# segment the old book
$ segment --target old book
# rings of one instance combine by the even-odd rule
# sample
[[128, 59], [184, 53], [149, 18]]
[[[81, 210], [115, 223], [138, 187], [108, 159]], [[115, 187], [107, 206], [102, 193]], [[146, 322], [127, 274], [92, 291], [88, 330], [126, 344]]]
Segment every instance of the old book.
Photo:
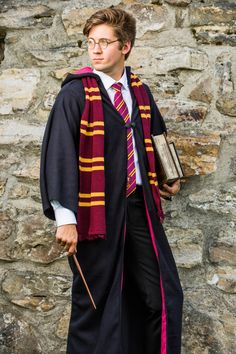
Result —
[[156, 152], [157, 162], [157, 171], [158, 181], [161, 186], [164, 183], [170, 184], [179, 179], [183, 178], [184, 176], [183, 168], [182, 168], [174, 142], [168, 142], [165, 134], [160, 134], [152, 137], [154, 144], [154, 148]]

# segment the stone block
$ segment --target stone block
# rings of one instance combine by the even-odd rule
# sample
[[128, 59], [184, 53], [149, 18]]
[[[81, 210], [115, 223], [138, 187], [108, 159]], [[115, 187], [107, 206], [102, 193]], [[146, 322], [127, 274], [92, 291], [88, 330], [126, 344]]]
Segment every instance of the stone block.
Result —
[[[15, 221], [7, 212], [3, 212], [0, 216], [1, 221], [0, 238], [1, 243], [0, 252], [0, 260], [6, 260], [11, 261], [24, 260], [44, 264], [48, 264], [65, 257], [64, 249], [57, 244], [54, 235], [55, 231], [51, 222], [49, 222], [47, 218], [43, 218], [41, 210], [37, 212], [30, 209], [31, 204], [29, 199], [23, 199], [17, 198], [17, 204], [15, 207], [19, 209], [19, 201], [25, 201], [21, 207], [22, 208], [21, 212], [17, 210], [18, 216]], [[9, 206], [12, 212], [13, 207]], [[19, 214], [24, 214], [24, 217]]]
[[4, 354], [44, 354], [38, 340], [37, 335], [38, 335], [32, 327], [18, 315], [18, 316], [7, 309], [9, 308], [2, 307], [0, 315], [0, 325], [1, 347], [1, 353]]
[[7, 179], [2, 177], [0, 179], [0, 198], [5, 192], [5, 188], [7, 181]]
[[172, 47], [168, 48], [164, 48], [158, 49], [153, 53], [154, 59], [150, 62], [152, 62], [152, 71], [157, 74], [165, 74], [171, 71], [175, 70], [179, 70], [188, 69], [201, 71], [207, 68], [208, 62], [208, 58], [207, 54], [200, 50], [192, 48], [184, 47]]
[[235, 294], [236, 292], [236, 273], [235, 268], [229, 267], [221, 267], [217, 268], [213, 271], [209, 272], [208, 277], [208, 284], [212, 286], [216, 287], [226, 293]]
[[71, 281], [69, 277], [61, 276], [55, 274], [37, 273], [29, 271], [23, 271], [11, 270], [6, 272], [2, 282], [2, 289], [5, 296], [10, 302], [19, 306], [30, 309], [42, 312], [47, 312], [54, 308], [59, 303], [60, 297], [67, 298], [70, 294]]
[[188, 6], [191, 2], [193, 0], [166, 0], [164, 1], [171, 5], [180, 6]]
[[57, 328], [56, 330], [56, 334], [59, 338], [64, 339], [66, 339], [67, 338], [69, 323], [71, 312], [71, 306], [67, 306], [64, 311], [58, 322]]
[[44, 97], [43, 100], [43, 106], [45, 110], [50, 111], [51, 111], [52, 108], [54, 104], [57, 94], [56, 92], [47, 92]]
[[[1, 139], [0, 143], [1, 151], [0, 168], [2, 176], [2, 180], [4, 184], [4, 179], [5, 177], [5, 182], [6, 184], [9, 177], [9, 168], [18, 163], [19, 163], [19, 157], [14, 150], [11, 152], [8, 145], [5, 145], [7, 138], [7, 137], [3, 135], [5, 132], [0, 122], [0, 129]], [[4, 186], [2, 186], [3, 189], [1, 190], [3, 194], [4, 190]]]
[[192, 28], [192, 32], [198, 43], [203, 44], [225, 45], [227, 45], [236, 46], [236, 27], [224, 25], [210, 25], [208, 26], [196, 26]]
[[39, 178], [40, 161], [39, 158], [36, 158], [31, 161], [27, 161], [28, 163], [27, 165], [23, 166], [22, 165], [16, 170], [12, 173], [15, 176], [20, 179], [33, 180], [38, 180]]
[[1, 242], [9, 238], [14, 230], [14, 222], [9, 216], [6, 212], [2, 211], [1, 213], [0, 211], [0, 242]]
[[38, 215], [31, 216], [30, 219], [24, 219], [24, 221], [18, 223], [16, 233], [16, 238], [13, 246], [11, 246], [11, 254], [13, 258], [18, 259], [23, 259], [38, 263], [48, 264], [53, 262], [58, 259], [62, 258], [64, 255], [63, 250], [56, 242], [55, 237], [53, 232], [53, 228], [46, 218], [43, 218], [38, 212]]
[[35, 97], [35, 92], [38, 84], [40, 80], [40, 72], [36, 69], [19, 69], [13, 68], [4, 70], [0, 76], [0, 114], [6, 115], [7, 114], [12, 114], [18, 111], [26, 111], [29, 107]]
[[[148, 31], [158, 31], [165, 27], [166, 22], [167, 18], [167, 9], [163, 6], [157, 6], [140, 4], [136, 4], [128, 5], [126, 9], [129, 13], [134, 13], [137, 20], [137, 38], [143, 37], [141, 36]], [[83, 29], [86, 19], [90, 17], [94, 12], [94, 7], [89, 7], [87, 3], [87, 7], [78, 7], [80, 6], [72, 7], [68, 6], [62, 13], [62, 20], [67, 33], [70, 38], [78, 39], [78, 35], [82, 34]], [[121, 2], [118, 0], [115, 3], [111, 2], [114, 6], [119, 4]]]
[[236, 157], [234, 156], [230, 158], [230, 169], [235, 177], [236, 175]]
[[13, 185], [9, 191], [8, 196], [8, 198], [12, 199], [23, 198], [27, 198], [30, 194], [30, 187], [26, 185], [18, 183], [18, 184]]
[[216, 102], [216, 106], [220, 113], [224, 114], [229, 116], [236, 117], [236, 91], [235, 91], [230, 94], [224, 94], [219, 97]]
[[[89, 2], [81, 2], [77, 2], [73, 5], [75, 6], [68, 5], [64, 10], [61, 15], [62, 21], [69, 38], [77, 39], [78, 41], [78, 35], [81, 35], [83, 32], [83, 28], [88, 17], [89, 18], [96, 10], [100, 10], [98, 8], [94, 8], [94, 3], [89, 4]], [[113, 6], [117, 5], [121, 2], [120, 0], [112, 1], [108, 0], [106, 3], [106, 8], [113, 4]]]
[[[48, 48], [43, 50], [35, 48], [29, 48], [24, 56], [24, 61], [29, 65], [32, 64], [36, 67], [49, 67], [62, 66], [69, 65], [67, 66], [74, 65], [69, 62], [74, 59], [78, 65], [78, 56], [82, 61], [81, 57], [84, 53], [84, 50], [80, 50], [76, 45], [66, 46], [64, 45], [55, 50], [54, 48]], [[19, 53], [19, 59], [23, 59], [20, 57], [22, 53]], [[87, 55], [86, 58], [88, 61]]]
[[183, 268], [192, 268], [198, 265], [202, 264], [203, 240], [203, 235], [201, 229], [194, 229], [172, 228], [166, 228], [166, 234], [174, 256], [177, 266]]
[[24, 67], [49, 67], [48, 70], [60, 66], [69, 66], [69, 61], [80, 56], [83, 52], [77, 45], [78, 38], [74, 41], [69, 39], [61, 20], [60, 14], [57, 14], [54, 19], [53, 24], [49, 28], [43, 29], [34, 28], [30, 31], [25, 31], [23, 36], [20, 31], [8, 32], [5, 40], [6, 44], [5, 53], [5, 58], [4, 62], [8, 63], [8, 66], [12, 67], [20, 65], [17, 63], [24, 63]]
[[227, 302], [223, 298], [222, 293], [213, 289], [199, 287], [192, 289], [190, 285], [185, 291], [184, 311], [183, 322], [183, 346], [186, 354], [230, 353], [233, 353], [235, 338], [235, 327], [236, 319], [234, 315], [234, 311]]
[[26, 6], [22, 5], [18, 7], [14, 6], [0, 13], [0, 27], [7, 29], [25, 29], [37, 26], [43, 28], [51, 25], [52, 23], [55, 12], [54, 10], [47, 6], [39, 4], [33, 6]]
[[0, 254], [0, 260], [7, 261], [18, 261], [22, 260], [27, 261], [31, 261], [36, 263], [47, 264], [51, 263], [58, 259], [60, 259], [65, 256], [60, 248], [50, 239], [47, 244], [46, 240], [42, 241], [43, 240], [29, 242], [30, 240], [20, 244], [12, 238], [1, 243]]
[[236, 5], [234, 1], [215, 1], [208, 3], [204, 4], [204, 3], [199, 4], [198, 2], [193, 2], [190, 6], [190, 22], [192, 26], [213, 25], [225, 23], [229, 25], [234, 25], [236, 17]]
[[[154, 54], [157, 48], [168, 47], [174, 46], [175, 47], [179, 46], [184, 47], [193, 47], [197, 44], [193, 36], [191, 30], [188, 28], [172, 28], [172, 25], [167, 28], [158, 32], [152, 31], [148, 31], [141, 37], [136, 39], [135, 46], [131, 53], [135, 53], [133, 54], [136, 55], [136, 50], [140, 47], [146, 48], [151, 47]], [[150, 67], [146, 67], [147, 71], [150, 71]]]
[[189, 205], [193, 208], [200, 210], [205, 213], [207, 213], [210, 211], [217, 214], [221, 216], [223, 215], [226, 216], [228, 215], [234, 220], [236, 216], [236, 187], [228, 184], [226, 189], [218, 185], [217, 189], [213, 189], [205, 188], [196, 193], [189, 195], [189, 201], [190, 199]]
[[83, 29], [86, 19], [90, 17], [94, 12], [94, 8], [83, 7], [81, 8], [76, 8], [66, 7], [62, 13], [62, 18], [63, 24], [67, 33], [70, 38], [74, 38], [77, 39], [78, 34], [82, 34], [83, 33]]
[[232, 93], [234, 88], [233, 82], [232, 71], [232, 52], [230, 51], [223, 51], [217, 56], [215, 64], [215, 74], [217, 86], [217, 92], [219, 96]]
[[165, 0], [137, 0], [134, 2], [138, 3], [145, 4], [143, 3], [147, 4], [162, 5], [164, 1]]
[[[156, 74], [153, 70], [154, 68], [153, 63], [154, 65], [154, 60], [153, 58], [154, 52], [152, 48], [143, 46], [141, 47], [136, 47], [131, 53], [129, 58], [128, 59], [128, 63], [132, 68], [133, 72], [134, 72], [141, 77], [144, 76], [147, 78], [152, 77]], [[150, 70], [150, 67], [152, 67], [152, 70]]]
[[189, 101], [178, 101], [174, 99], [170, 99], [168, 100], [162, 101], [157, 104], [168, 126], [168, 122], [182, 123], [186, 122], [191, 123], [202, 123], [206, 116], [208, 110], [208, 106], [201, 104]]
[[[182, 6], [175, 9], [175, 30], [177, 29], [181, 29], [181, 31], [185, 28], [187, 27], [189, 30], [189, 12], [187, 7], [184, 7]], [[190, 46], [194, 39], [195, 38], [191, 38], [191, 41], [186, 45]], [[195, 42], [193, 46], [195, 47]]]
[[212, 89], [212, 84], [211, 79], [212, 78], [208, 77], [206, 79], [200, 80], [196, 83], [196, 87], [190, 92], [189, 97], [190, 99], [203, 102], [206, 103], [210, 103], [212, 100], [213, 96]]
[[73, 68], [69, 67], [64, 67], [66, 68], [62, 68], [54, 70], [51, 72], [51, 76], [59, 80], [61, 80], [65, 79], [65, 78], [70, 72], [74, 70]]
[[153, 78], [154, 75], [165, 75], [176, 70], [193, 70], [202, 71], [207, 67], [208, 63], [208, 58], [207, 54], [202, 51], [192, 48], [187, 47], [173, 46], [161, 48], [157, 48], [147, 47], [136, 47], [134, 51], [131, 55], [129, 59], [129, 64], [132, 67], [133, 71], [140, 75], [145, 75], [145, 77], [149, 77]]
[[11, 253], [10, 244], [11, 246], [11, 241], [7, 240], [8, 241], [1, 242], [0, 253], [0, 260], [3, 261], [13, 261], [14, 259], [14, 258]]
[[179, 153], [180, 158], [186, 176], [201, 175], [207, 175], [216, 171], [217, 165], [217, 161], [219, 154], [219, 148], [221, 139], [220, 137], [220, 133], [214, 133], [205, 131], [200, 134], [200, 132], [186, 132], [180, 133], [169, 131], [168, 136], [170, 141], [174, 141], [174, 142]]
[[137, 39], [141, 38], [145, 33], [150, 32], [157, 32], [167, 28], [168, 20], [168, 12], [165, 6], [158, 6], [139, 4], [131, 4], [133, 5], [126, 7], [129, 12], [134, 14], [137, 21], [137, 36], [136, 34]]
[[195, 37], [199, 43], [207, 44], [224, 45], [229, 45], [236, 46], [236, 6], [235, 2], [227, 1], [215, 1], [212, 3], [201, 4], [193, 3], [190, 6], [190, 25], [193, 26], [192, 30]]
[[215, 74], [217, 81], [218, 90], [217, 91], [218, 97], [216, 101], [216, 107], [220, 113], [230, 116], [235, 117], [236, 115], [236, 92], [234, 88], [234, 84], [232, 70], [232, 53], [223, 51], [216, 59], [215, 70]]
[[[0, 123], [0, 128], [1, 140], [0, 145], [22, 144], [21, 147], [27, 150], [27, 144], [29, 145], [29, 149], [28, 153], [39, 151], [39, 147], [40, 147], [43, 134], [45, 127], [43, 126], [38, 126], [12, 120], [6, 120]], [[10, 152], [7, 156], [6, 160], [4, 160], [4, 165], [9, 166], [18, 162], [19, 163], [15, 153]], [[10, 156], [10, 161], [8, 160]]]
[[233, 266], [236, 265], [236, 248], [235, 229], [235, 225], [234, 227], [227, 229], [227, 228], [223, 230], [220, 231], [218, 237], [212, 240], [209, 247], [209, 257], [211, 262], [213, 263], [231, 265]]
[[163, 76], [158, 76], [148, 84], [155, 99], [156, 98], [159, 101], [160, 98], [171, 98], [179, 93], [183, 85], [181, 83], [179, 79], [179, 78], [174, 75], [167, 75]]

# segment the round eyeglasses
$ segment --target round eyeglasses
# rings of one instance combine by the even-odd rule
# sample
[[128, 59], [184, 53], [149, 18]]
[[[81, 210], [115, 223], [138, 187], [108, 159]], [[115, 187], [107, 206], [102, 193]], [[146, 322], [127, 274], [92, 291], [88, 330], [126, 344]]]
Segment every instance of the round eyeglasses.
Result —
[[107, 40], [109, 39], [102, 38], [97, 41], [99, 42], [96, 42], [93, 38], [89, 38], [86, 42], [88, 48], [90, 49], [94, 49], [96, 44], [98, 44], [99, 45], [101, 49], [105, 49], [107, 48], [109, 44], [119, 41], [118, 39], [113, 41]]

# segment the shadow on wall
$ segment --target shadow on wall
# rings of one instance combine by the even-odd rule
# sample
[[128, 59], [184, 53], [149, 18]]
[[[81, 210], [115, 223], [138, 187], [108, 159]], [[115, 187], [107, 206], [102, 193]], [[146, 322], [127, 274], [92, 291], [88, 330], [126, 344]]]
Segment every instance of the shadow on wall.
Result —
[[0, 31], [0, 65], [1, 63], [4, 59], [4, 55], [5, 43], [4, 41], [6, 36], [6, 32], [4, 31]]

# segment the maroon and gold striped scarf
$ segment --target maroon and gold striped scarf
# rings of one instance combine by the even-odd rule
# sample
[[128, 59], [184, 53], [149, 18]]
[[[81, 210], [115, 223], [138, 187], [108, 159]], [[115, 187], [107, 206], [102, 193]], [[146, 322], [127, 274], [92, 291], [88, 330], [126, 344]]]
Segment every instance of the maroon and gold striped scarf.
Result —
[[[85, 108], [81, 118], [80, 131], [79, 160], [79, 176], [80, 180], [78, 214], [78, 235], [80, 241], [85, 240], [92, 240], [96, 238], [106, 238], [105, 199], [105, 184], [104, 161], [104, 120], [102, 100], [99, 88], [96, 79], [90, 76], [83, 76], [82, 80], [85, 92]], [[154, 201], [156, 205], [159, 218], [162, 222], [164, 218], [161, 203], [160, 196], [155, 168], [155, 158], [150, 134], [151, 116], [151, 109], [148, 95], [142, 83], [136, 75], [131, 74], [131, 86], [137, 101], [142, 122], [144, 137], [144, 141], [148, 162], [148, 177]], [[89, 66], [75, 72], [78, 74], [90, 73], [93, 71]]]

